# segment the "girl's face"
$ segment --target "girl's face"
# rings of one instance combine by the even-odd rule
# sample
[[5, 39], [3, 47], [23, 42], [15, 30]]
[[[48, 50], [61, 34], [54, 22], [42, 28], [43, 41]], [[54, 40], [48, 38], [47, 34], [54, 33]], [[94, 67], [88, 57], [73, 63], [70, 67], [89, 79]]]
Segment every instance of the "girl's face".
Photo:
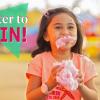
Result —
[[[47, 28], [47, 30], [45, 34], [45, 40], [50, 41], [51, 46], [52, 50], [55, 49], [57, 49], [56, 44], [56, 40], [65, 36], [69, 35], [77, 39], [77, 27], [72, 17], [65, 13], [61, 13], [53, 17]], [[63, 47], [59, 49], [65, 50], [67, 49], [71, 49], [72, 45], [73, 47], [75, 43], [73, 44], [70, 43], [70, 41]]]

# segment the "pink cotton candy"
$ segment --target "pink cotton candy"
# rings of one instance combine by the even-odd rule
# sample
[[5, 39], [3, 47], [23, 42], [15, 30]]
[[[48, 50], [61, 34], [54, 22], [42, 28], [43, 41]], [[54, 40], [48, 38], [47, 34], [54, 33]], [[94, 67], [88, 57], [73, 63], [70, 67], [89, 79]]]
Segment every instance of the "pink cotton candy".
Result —
[[70, 90], [76, 90], [78, 87], [78, 83], [76, 77], [78, 74], [78, 68], [77, 70], [72, 61], [72, 60], [65, 60], [67, 61], [63, 61], [59, 63], [58, 62], [53, 65], [57, 65], [58, 64], [61, 68], [63, 65], [64, 68], [61, 72], [60, 71], [56, 77], [57, 82], [64, 86], [66, 88]]
[[72, 43], [73, 43], [77, 40], [75, 38], [69, 35], [67, 36], [65, 36], [60, 38], [56, 41], [56, 45], [58, 49], [59, 48], [66, 45], [66, 43], [70, 41]]

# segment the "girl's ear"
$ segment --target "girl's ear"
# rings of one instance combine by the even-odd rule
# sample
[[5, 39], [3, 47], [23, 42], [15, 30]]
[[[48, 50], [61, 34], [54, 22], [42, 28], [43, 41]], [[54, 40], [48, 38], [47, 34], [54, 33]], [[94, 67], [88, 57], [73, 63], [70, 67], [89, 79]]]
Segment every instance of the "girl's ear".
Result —
[[49, 42], [49, 37], [47, 32], [45, 32], [43, 37], [45, 41]]

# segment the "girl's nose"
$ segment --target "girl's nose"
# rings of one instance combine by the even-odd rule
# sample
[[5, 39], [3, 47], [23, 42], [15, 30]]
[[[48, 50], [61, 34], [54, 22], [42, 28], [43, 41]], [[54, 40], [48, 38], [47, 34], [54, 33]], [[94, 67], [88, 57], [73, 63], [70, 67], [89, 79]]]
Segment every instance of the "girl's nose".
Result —
[[69, 33], [68, 29], [64, 28], [62, 31], [62, 35], [69, 35]]

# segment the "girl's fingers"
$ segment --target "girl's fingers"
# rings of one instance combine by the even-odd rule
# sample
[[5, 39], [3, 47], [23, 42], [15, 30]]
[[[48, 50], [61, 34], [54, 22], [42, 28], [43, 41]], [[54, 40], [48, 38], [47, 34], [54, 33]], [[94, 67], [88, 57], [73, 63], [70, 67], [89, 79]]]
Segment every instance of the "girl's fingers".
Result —
[[82, 78], [82, 72], [80, 70], [78, 73], [78, 77], [81, 78]]
[[56, 66], [52, 69], [52, 72], [54, 72], [59, 68], [61, 67], [58, 65]]
[[58, 73], [65, 67], [60, 67], [57, 69], [57, 73]]
[[64, 68], [62, 67], [57, 67], [53, 69], [52, 75], [55, 77], [60, 74], [58, 73]]
[[57, 76], [59, 76], [59, 73], [65, 68], [63, 67], [62, 67], [58, 69], [56, 75]]
[[78, 83], [83, 83], [83, 79], [81, 78], [77, 78]]
[[82, 78], [82, 74], [80, 74], [79, 73], [78, 78]]
[[82, 72], [80, 70], [79, 73], [77, 77], [78, 83], [80, 83], [78, 84], [83, 83], [83, 79]]

